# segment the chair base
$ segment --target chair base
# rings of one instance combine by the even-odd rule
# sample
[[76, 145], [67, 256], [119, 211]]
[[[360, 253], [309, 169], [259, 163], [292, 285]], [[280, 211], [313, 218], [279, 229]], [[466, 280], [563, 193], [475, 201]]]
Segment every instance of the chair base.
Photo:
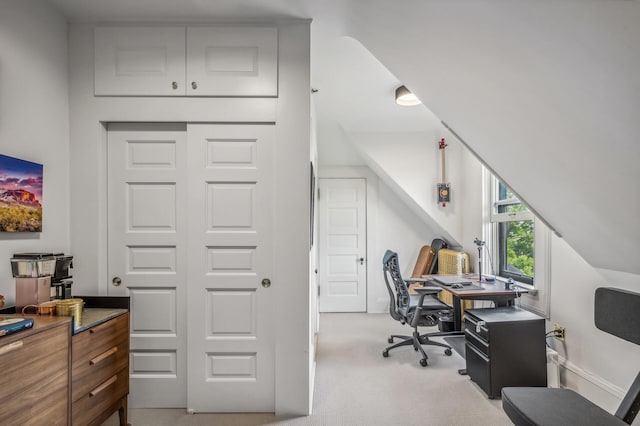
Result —
[[391, 335], [388, 339], [388, 343], [393, 343], [394, 338], [402, 339], [402, 341], [394, 344], [386, 348], [382, 353], [383, 357], [388, 357], [389, 353], [389, 350], [403, 346], [413, 346], [415, 351], [419, 351], [422, 357], [419, 362], [421, 366], [426, 367], [428, 357], [422, 346], [424, 345], [428, 345], [444, 347], [445, 349], [444, 353], [448, 356], [452, 355], [452, 351], [450, 346], [446, 344], [430, 340], [429, 337], [444, 335], [451, 335], [451, 332], [443, 332], [429, 333], [420, 335], [416, 329], [411, 336], [397, 335]]

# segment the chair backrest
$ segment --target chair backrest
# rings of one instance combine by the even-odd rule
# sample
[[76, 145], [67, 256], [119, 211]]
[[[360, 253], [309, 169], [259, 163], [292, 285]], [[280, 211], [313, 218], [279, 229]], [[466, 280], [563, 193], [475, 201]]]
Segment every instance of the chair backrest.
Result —
[[[640, 293], [620, 289], [603, 287], [596, 289], [594, 303], [594, 321], [597, 328], [615, 336], [636, 344], [640, 344]], [[631, 425], [640, 409], [640, 374], [639, 372], [614, 415]]]
[[385, 281], [390, 297], [389, 313], [396, 320], [401, 321], [405, 319], [409, 307], [410, 297], [409, 291], [407, 286], [401, 275], [398, 262], [398, 257], [397, 253], [390, 250], [387, 250], [383, 258], [383, 270]]

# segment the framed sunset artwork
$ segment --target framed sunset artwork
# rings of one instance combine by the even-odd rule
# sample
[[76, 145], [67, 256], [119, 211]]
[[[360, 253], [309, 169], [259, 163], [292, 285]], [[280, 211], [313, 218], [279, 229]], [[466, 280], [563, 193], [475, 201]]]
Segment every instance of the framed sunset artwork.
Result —
[[43, 165], [3, 155], [0, 155], [0, 232], [42, 232], [42, 207]]

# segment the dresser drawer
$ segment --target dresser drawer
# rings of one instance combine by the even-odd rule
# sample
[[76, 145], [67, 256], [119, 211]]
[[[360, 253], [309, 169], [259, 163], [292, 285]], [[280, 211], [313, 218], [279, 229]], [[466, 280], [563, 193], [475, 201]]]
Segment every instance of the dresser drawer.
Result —
[[39, 425], [43, 424], [66, 425], [68, 417], [69, 362], [70, 322], [67, 320], [52, 328], [38, 332], [23, 331], [3, 341], [0, 347], [0, 362], [1, 370], [0, 403], [2, 411], [0, 423], [8, 425]]
[[82, 398], [72, 403], [72, 425], [83, 425], [100, 424], [104, 421], [105, 413], [107, 417], [120, 406], [122, 399], [128, 394], [129, 382], [129, 376], [128, 367], [111, 375], [107, 379], [91, 389]]
[[483, 321], [467, 312], [464, 319], [465, 327], [465, 331], [468, 331], [476, 337], [488, 343], [490, 339], [488, 328], [485, 321]]
[[72, 349], [72, 362], [74, 366], [78, 363], [88, 362], [92, 359], [119, 344], [129, 339], [129, 314], [127, 313], [104, 323], [98, 325], [73, 336]]
[[466, 329], [465, 332], [465, 339], [466, 343], [472, 345], [474, 348], [483, 353], [486, 357], [490, 357], [489, 348], [489, 344], [475, 334]]
[[109, 378], [114, 375], [114, 373], [123, 369], [128, 369], [129, 355], [129, 340], [124, 340], [92, 358], [73, 361], [72, 374], [72, 401], [75, 401], [84, 396], [95, 387]]
[[467, 342], [465, 346], [466, 348], [466, 353], [465, 355], [467, 372], [471, 380], [477, 383], [480, 388], [484, 390], [490, 398], [495, 397], [491, 393], [491, 365], [489, 359], [486, 357], [472, 345]]

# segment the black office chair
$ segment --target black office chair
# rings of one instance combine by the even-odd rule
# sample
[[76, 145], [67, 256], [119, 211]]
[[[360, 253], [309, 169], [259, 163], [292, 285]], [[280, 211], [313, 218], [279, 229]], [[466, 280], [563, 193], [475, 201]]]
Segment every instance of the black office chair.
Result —
[[[515, 426], [582, 426], [586, 425], [609, 426], [624, 426], [631, 425], [640, 410], [640, 373], [639, 373], [618, 408], [614, 416], [572, 390], [568, 389], [533, 387], [506, 387], [502, 389], [502, 401], [503, 409]], [[640, 293], [612, 288], [597, 288], [595, 295], [594, 319], [596, 328], [636, 344], [640, 344]]]
[[437, 332], [420, 335], [417, 328], [421, 326], [435, 326], [438, 322], [438, 313], [451, 308], [434, 297], [442, 289], [438, 287], [419, 287], [415, 289], [418, 295], [410, 295], [407, 282], [420, 282], [425, 280], [419, 278], [404, 280], [399, 269], [397, 253], [387, 250], [383, 258], [383, 269], [385, 281], [390, 297], [389, 311], [392, 318], [404, 324], [408, 324], [414, 329], [412, 336], [392, 335], [388, 338], [388, 343], [393, 343], [395, 338], [403, 340], [386, 348], [381, 354], [388, 358], [390, 350], [398, 347], [412, 345], [422, 356], [420, 363], [423, 367], [427, 366], [427, 356], [421, 345], [432, 345], [446, 348], [444, 353], [448, 356], [452, 354], [451, 347], [443, 343], [432, 341], [429, 337], [455, 334], [448, 332]]

